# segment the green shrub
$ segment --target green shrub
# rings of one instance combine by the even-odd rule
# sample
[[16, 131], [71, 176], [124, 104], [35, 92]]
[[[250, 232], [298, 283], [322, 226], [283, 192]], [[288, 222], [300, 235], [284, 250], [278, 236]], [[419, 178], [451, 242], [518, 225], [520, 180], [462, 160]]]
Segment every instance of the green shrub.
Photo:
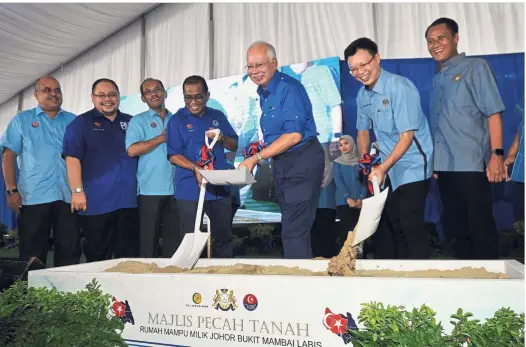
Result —
[[94, 280], [87, 285], [85, 290], [74, 293], [60, 292], [55, 289], [39, 288], [28, 288], [27, 282], [19, 281], [10, 288], [0, 294], [0, 346], [19, 347], [107, 347], [127, 346], [121, 336], [124, 324], [121, 320], [110, 313], [111, 301], [111, 295], [103, 294], [98, 283]]
[[401, 306], [385, 306], [381, 303], [372, 302], [363, 304], [358, 320], [366, 328], [362, 330], [349, 330], [353, 346], [368, 347], [462, 347], [466, 346], [477, 347], [507, 347], [524, 346], [524, 314], [517, 315], [512, 309], [502, 308], [495, 313], [493, 318], [488, 319], [482, 325], [479, 320], [473, 319], [471, 312], [464, 313], [461, 308], [453, 315], [451, 323], [454, 327], [450, 334], [445, 334], [441, 323], [436, 321], [434, 311], [424, 304], [418, 309], [407, 311]]

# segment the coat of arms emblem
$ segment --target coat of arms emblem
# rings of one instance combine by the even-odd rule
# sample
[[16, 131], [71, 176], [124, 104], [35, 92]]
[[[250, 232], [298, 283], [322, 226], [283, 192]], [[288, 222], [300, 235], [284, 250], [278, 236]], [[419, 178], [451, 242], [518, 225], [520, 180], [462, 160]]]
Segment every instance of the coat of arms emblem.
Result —
[[236, 301], [237, 303], [235, 296], [234, 298], [233, 290], [223, 289], [219, 290], [216, 290], [216, 295], [215, 293], [213, 307], [217, 310], [221, 309], [223, 311], [227, 311], [231, 310], [233, 311], [238, 307]]

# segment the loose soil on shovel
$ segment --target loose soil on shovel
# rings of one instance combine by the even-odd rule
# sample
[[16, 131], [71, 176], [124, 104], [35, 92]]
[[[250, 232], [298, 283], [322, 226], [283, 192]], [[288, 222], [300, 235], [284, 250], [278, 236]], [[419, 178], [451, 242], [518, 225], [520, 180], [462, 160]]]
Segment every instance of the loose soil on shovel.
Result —
[[351, 246], [353, 240], [354, 232], [348, 232], [347, 238], [340, 252], [337, 256], [330, 259], [328, 269], [328, 274], [334, 276], [346, 276], [352, 275], [356, 273], [355, 265], [357, 257], [358, 251], [358, 244], [354, 247]]

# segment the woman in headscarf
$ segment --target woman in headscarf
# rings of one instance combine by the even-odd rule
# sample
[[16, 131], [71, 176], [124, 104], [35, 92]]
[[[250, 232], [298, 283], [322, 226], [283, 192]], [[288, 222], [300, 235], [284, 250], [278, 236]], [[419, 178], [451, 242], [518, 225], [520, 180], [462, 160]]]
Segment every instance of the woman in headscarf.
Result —
[[334, 180], [336, 187], [336, 207], [343, 233], [344, 241], [349, 231], [353, 231], [358, 221], [362, 204], [362, 200], [366, 197], [367, 191], [367, 185], [365, 177], [360, 173], [359, 162], [360, 157], [358, 153], [354, 139], [348, 135], [344, 135], [339, 140], [339, 148], [342, 155], [334, 160], [333, 170]]

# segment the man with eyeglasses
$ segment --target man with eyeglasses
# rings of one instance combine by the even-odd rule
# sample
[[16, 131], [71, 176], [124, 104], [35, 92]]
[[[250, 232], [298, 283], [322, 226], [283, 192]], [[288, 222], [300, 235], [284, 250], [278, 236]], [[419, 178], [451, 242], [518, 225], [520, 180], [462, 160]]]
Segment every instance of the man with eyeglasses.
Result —
[[126, 131], [132, 116], [119, 112], [119, 88], [113, 80], [102, 78], [93, 82], [91, 98], [95, 108], [80, 115], [67, 127], [64, 137], [63, 157], [65, 157], [71, 194], [71, 211], [79, 213], [79, 220], [85, 237], [84, 250], [87, 262], [99, 261], [113, 258], [136, 257], [138, 252], [139, 222], [137, 207], [137, 171], [138, 159], [128, 156], [125, 145]]
[[448, 243], [454, 240], [453, 249], [455, 256], [462, 259], [498, 259], [498, 232], [493, 216], [493, 203], [491, 183], [505, 180], [504, 156], [502, 130], [502, 113], [506, 110], [498, 89], [494, 72], [488, 62], [480, 58], [466, 57], [465, 53], [459, 54], [457, 45], [459, 41], [458, 24], [450, 18], [438, 18], [426, 29], [425, 36], [429, 53], [437, 63], [436, 74], [432, 82], [432, 90], [430, 98], [430, 118], [435, 148], [434, 170], [444, 208], [444, 229]]
[[158, 79], [148, 78], [140, 85], [141, 98], [149, 107], [148, 111], [135, 115], [129, 123], [126, 135], [126, 148], [130, 157], [139, 157], [137, 176], [139, 188], [140, 242], [140, 258], [153, 258], [159, 256], [159, 239], [162, 234], [162, 257], [171, 257], [178, 247], [181, 241], [178, 224], [178, 216], [176, 202], [174, 198], [174, 182], [175, 166], [170, 163], [167, 158], [166, 129], [168, 122], [172, 116], [171, 112], [165, 108], [166, 92], [162, 82]]
[[380, 229], [375, 238], [376, 245], [374, 253], [381, 258], [414, 259], [427, 259], [430, 254], [430, 247], [425, 227], [425, 201], [428, 189], [429, 179], [432, 175], [433, 144], [427, 120], [421, 108], [419, 92], [415, 86], [409, 79], [383, 70], [380, 65], [380, 57], [376, 43], [367, 38], [360, 38], [351, 43], [344, 51], [345, 59], [354, 78], [364, 85], [358, 92], [357, 101], [357, 143], [361, 156], [370, 151], [370, 128], [374, 130], [379, 145], [381, 164], [370, 171], [369, 180], [376, 176], [381, 185], [385, 178], [390, 190], [386, 204], [387, 215], [392, 228]]
[[[193, 232], [202, 177], [200, 170], [206, 169], [197, 165], [202, 159], [200, 151], [205, 143], [205, 135], [212, 141], [215, 134], [209, 130], [219, 129], [220, 133], [218, 140], [213, 149], [214, 156], [213, 169], [220, 170], [228, 169], [225, 150], [236, 152], [238, 147], [238, 136], [233, 129], [225, 115], [220, 111], [206, 106], [210, 95], [207, 84], [203, 77], [194, 75], [186, 78], [183, 84], [183, 90], [185, 107], [178, 110], [168, 122], [167, 131], [167, 145], [168, 157], [171, 163], [178, 166], [175, 172], [175, 197], [179, 214], [181, 236]], [[230, 187], [207, 184], [203, 209], [210, 219], [212, 236], [212, 249], [213, 257], [220, 258], [233, 258], [232, 231]]]
[[[7, 202], [10, 209], [19, 214], [18, 225], [20, 244], [20, 259], [26, 261], [31, 257], [36, 257], [46, 265], [51, 228], [54, 236], [54, 266], [78, 264], [80, 256], [80, 230], [77, 225], [76, 217], [70, 210], [69, 206], [71, 198], [66, 177], [66, 167], [61, 155], [63, 136], [67, 126], [75, 119], [75, 115], [61, 108], [63, 97], [60, 84], [53, 76], [43, 76], [36, 81], [34, 95], [38, 103], [38, 107], [18, 113], [10, 122], [5, 133], [0, 140], [0, 147], [2, 151], [2, 169], [6, 188]], [[18, 186], [16, 180], [16, 166], [18, 156], [20, 166]]]
[[285, 259], [308, 259], [313, 257], [311, 241], [311, 230], [316, 213], [325, 163], [323, 149], [317, 138], [317, 132], [311, 104], [304, 86], [294, 78], [277, 71], [278, 63], [274, 47], [267, 42], [256, 41], [249, 48], [246, 56], [248, 74], [252, 81], [257, 84], [262, 112], [260, 123], [266, 147], [255, 155], [244, 160], [239, 167], [245, 167], [252, 172], [257, 163], [269, 158], [273, 160], [273, 173], [276, 190], [276, 197], [281, 208], [282, 240]]

